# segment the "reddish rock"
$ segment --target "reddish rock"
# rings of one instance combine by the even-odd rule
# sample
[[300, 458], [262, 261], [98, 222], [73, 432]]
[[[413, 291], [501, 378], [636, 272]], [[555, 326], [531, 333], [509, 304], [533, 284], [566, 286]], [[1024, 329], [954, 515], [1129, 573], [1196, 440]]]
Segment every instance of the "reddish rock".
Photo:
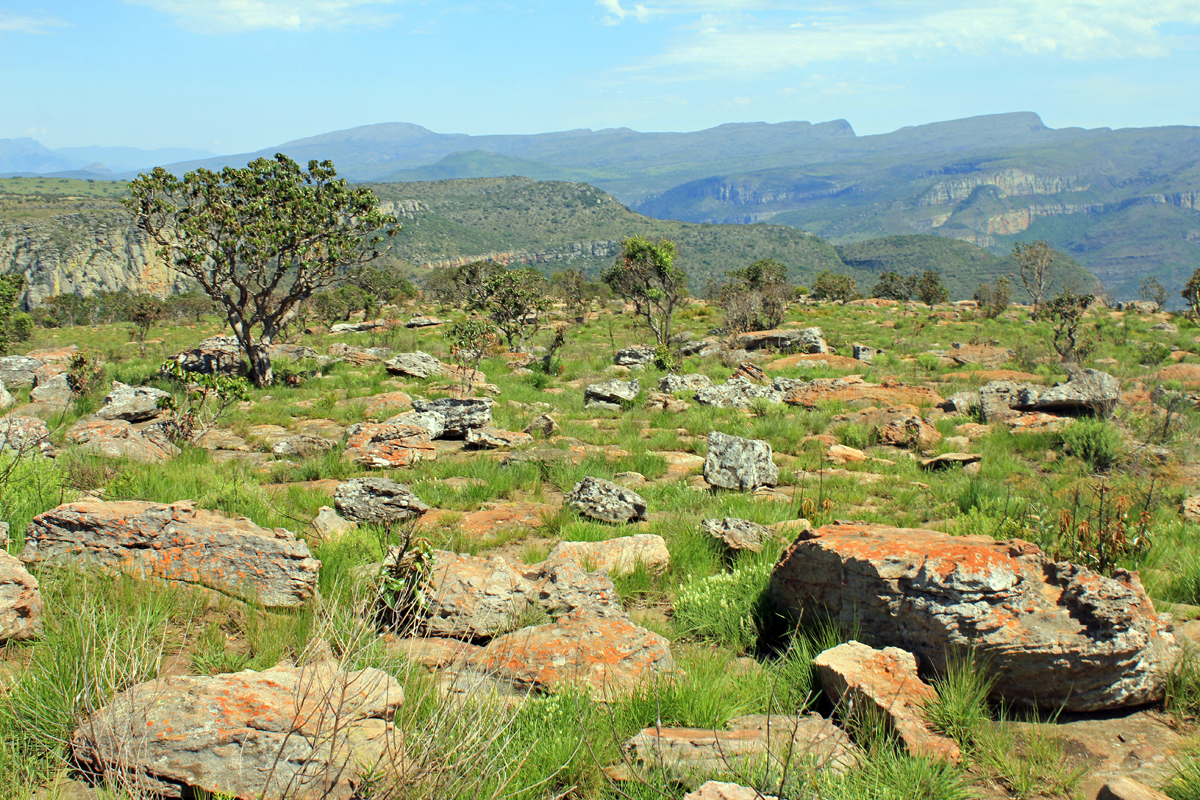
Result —
[[901, 420], [896, 420], [886, 423], [880, 431], [879, 436], [881, 442], [891, 446], [921, 449], [926, 449], [940, 441], [942, 437], [937, 428], [917, 415]]
[[784, 403], [811, 408], [830, 401], [853, 402], [868, 402], [872, 404], [909, 404], [917, 406], [935, 406], [944, 401], [935, 391], [922, 387], [909, 386], [893, 381], [886, 381], [880, 384], [865, 383], [860, 376], [850, 376], [845, 378], [819, 379], [795, 387], [784, 396]]
[[1014, 370], [1001, 370], [980, 370], [945, 373], [937, 379], [943, 382], [960, 381], [978, 383], [985, 383], [993, 381], [1008, 381], [1024, 383], [1045, 383], [1045, 376]]
[[744, 361], [739, 364], [737, 369], [730, 378], [741, 378], [754, 383], [765, 383], [767, 379], [762, 367], [755, 363], [750, 361]]
[[383, 468], [390, 467], [407, 467], [419, 459], [436, 459], [436, 448], [432, 443], [428, 430], [414, 425], [379, 423], [360, 423], [348, 428], [344, 456], [366, 466]]
[[839, 444], [834, 444], [827, 450], [827, 460], [831, 463], [837, 464], [856, 463], [865, 461], [869, 458], [867, 454], [855, 448]]
[[779, 800], [775, 795], [765, 795], [751, 788], [732, 783], [717, 781], [708, 781], [699, 787], [696, 791], [685, 794], [683, 800]]
[[544, 515], [554, 512], [559, 507], [537, 503], [508, 503], [495, 504], [477, 511], [464, 513], [437, 510], [424, 514], [417, 523], [418, 529], [427, 531], [434, 530], [444, 525], [452, 524], [464, 533], [473, 538], [484, 538], [500, 531], [524, 528], [531, 529], [541, 526]]
[[20, 559], [26, 563], [74, 564], [108, 573], [123, 573], [141, 578], [155, 578], [175, 583], [204, 585], [235, 597], [255, 601], [269, 607], [299, 606], [314, 595], [320, 562], [311, 557], [308, 546], [283, 529], [266, 530], [245, 518], [229, 518], [215, 512], [198, 509], [189, 501], [167, 505], [134, 501], [106, 502], [92, 500], [65, 504], [36, 516], [29, 525]]
[[64, 347], [34, 350], [26, 354], [26, 357], [36, 359], [43, 362], [54, 362], [68, 365], [71, 361], [79, 352], [79, 347], [76, 345], [69, 345]]
[[84, 772], [99, 778], [109, 772], [137, 779], [137, 785], [161, 797], [192, 797], [197, 789], [245, 800], [346, 800], [360, 796], [364, 776], [377, 768], [393, 767], [402, 760], [399, 738], [392, 719], [404, 699], [403, 689], [394, 678], [377, 668], [345, 673], [332, 664], [303, 667], [280, 666], [260, 673], [249, 670], [211, 677], [173, 676], [142, 683], [117, 694], [109, 704], [81, 723], [71, 742], [72, 755]]
[[1161, 368], [1151, 376], [1151, 381], [1160, 383], [1171, 381], [1176, 381], [1185, 386], [1192, 389], [1200, 388], [1200, 364], [1173, 364]]
[[1107, 783], [1102, 787], [1097, 795], [1096, 800], [1172, 800], [1169, 796], [1148, 787], [1129, 778], [1118, 778]]
[[626, 694], [656, 675], [673, 673], [675, 668], [669, 642], [662, 636], [635, 625], [624, 616], [596, 616], [581, 608], [551, 623], [521, 629], [494, 639], [467, 662], [471, 669], [512, 685], [519, 691], [551, 692], [572, 685], [581, 685], [591, 688], [600, 699], [612, 699]]
[[1012, 703], [1073, 711], [1091, 711], [1156, 702], [1163, 697], [1165, 674], [1180, 652], [1169, 617], [1157, 615], [1136, 574], [1120, 570], [1110, 579], [1076, 565], [1048, 560], [1035, 545], [1017, 539], [999, 543], [985, 536], [954, 536], [934, 531], [852, 523], [830, 525], [801, 533], [774, 568], [768, 592], [775, 605], [793, 616], [826, 612], [847, 633], [874, 647], [897, 646], [914, 653], [935, 671], [945, 670], [946, 653], [972, 648], [996, 671], [995, 692]]
[[411, 407], [412, 401], [411, 396], [401, 391], [394, 391], [366, 397], [355, 398], [337, 402], [338, 406], [354, 405], [360, 408], [364, 416], [372, 416], [395, 409]]
[[643, 406], [643, 408], [650, 411], [661, 410], [673, 413], [680, 413], [685, 412], [690, 408], [690, 404], [685, 401], [678, 398], [671, 394], [660, 392], [651, 392]]
[[481, 646], [463, 640], [430, 636], [416, 636], [389, 640], [386, 645], [388, 652], [399, 654], [408, 661], [417, 663], [429, 670], [438, 670], [464, 663], [468, 658], [482, 650]]
[[0, 642], [27, 640], [37, 638], [41, 635], [43, 623], [43, 608], [38, 581], [25, 568], [20, 561], [5, 550], [0, 550]]
[[106, 420], [95, 417], [88, 417], [78, 421], [67, 431], [67, 441], [110, 458], [126, 458], [140, 462], [159, 463], [172, 459], [181, 452], [160, 430], [153, 428], [140, 430], [125, 420]]
[[1200, 496], [1192, 496], [1184, 500], [1182, 504], [1182, 513], [1185, 520], [1195, 523], [1200, 521]]
[[530, 445], [534, 442], [530, 433], [508, 431], [490, 426], [479, 428], [472, 428], [467, 431], [465, 440], [468, 445], [476, 448], [487, 449], [509, 448]]
[[830, 353], [818, 354], [810, 354], [806, 353], [787, 356], [775, 359], [764, 366], [766, 371], [775, 372], [800, 367], [808, 367], [824, 365], [833, 368], [860, 370], [864, 367], [863, 362], [849, 357], [836, 355]]
[[961, 754], [958, 746], [953, 740], [933, 732], [924, 721], [923, 707], [937, 698], [935, 690], [918, 677], [916, 661], [911, 653], [892, 647], [876, 650], [854, 640], [820, 653], [813, 661], [824, 693], [844, 717], [849, 717], [858, 708], [868, 708], [882, 715], [908, 753], [918, 756], [957, 761]]

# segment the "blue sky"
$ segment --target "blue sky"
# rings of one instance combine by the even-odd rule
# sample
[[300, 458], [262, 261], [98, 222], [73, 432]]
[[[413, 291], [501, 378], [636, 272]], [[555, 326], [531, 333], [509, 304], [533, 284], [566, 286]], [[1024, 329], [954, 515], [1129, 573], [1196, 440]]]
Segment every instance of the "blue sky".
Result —
[[49, 146], [197, 147], [223, 153], [250, 151], [309, 135], [376, 122], [412, 122], [443, 133], [530, 133], [577, 128], [629, 127], [639, 130], [696, 130], [727, 122], [848, 119], [860, 136], [933, 121], [1007, 111], [1036, 111], [1052, 127], [1200, 125], [1200, 0], [902, 0], [791, 2], [784, 0], [485, 0], [469, 3], [424, 0], [0, 0], [0, 138], [30, 136]]

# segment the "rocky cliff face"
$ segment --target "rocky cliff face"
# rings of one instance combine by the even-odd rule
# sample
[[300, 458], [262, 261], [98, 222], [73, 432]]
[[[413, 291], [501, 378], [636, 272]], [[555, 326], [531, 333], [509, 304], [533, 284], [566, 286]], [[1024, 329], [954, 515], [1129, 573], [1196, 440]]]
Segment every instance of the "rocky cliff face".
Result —
[[979, 186], [994, 186], [1000, 197], [1039, 195], [1051, 195], [1089, 189], [1088, 185], [1074, 175], [1036, 174], [1017, 169], [1007, 169], [992, 173], [968, 176], [963, 178], [938, 182], [914, 203], [918, 206], [938, 206], [967, 200]]
[[614, 239], [575, 242], [534, 252], [528, 251], [499, 251], [424, 262], [420, 266], [427, 268], [456, 267], [479, 260], [491, 260], [511, 267], [517, 266], [554, 263], [558, 264], [558, 268], [568, 268], [573, 262], [597, 259], [609, 262], [619, 254], [622, 241]]
[[36, 306], [49, 297], [66, 292], [87, 295], [100, 291], [126, 290], [163, 295], [182, 287], [182, 279], [156, 254], [156, 247], [143, 233], [132, 226], [127, 215], [119, 211], [87, 211], [39, 219], [22, 219], [0, 222], [0, 272], [24, 274], [27, 287], [22, 301], [29, 307]]

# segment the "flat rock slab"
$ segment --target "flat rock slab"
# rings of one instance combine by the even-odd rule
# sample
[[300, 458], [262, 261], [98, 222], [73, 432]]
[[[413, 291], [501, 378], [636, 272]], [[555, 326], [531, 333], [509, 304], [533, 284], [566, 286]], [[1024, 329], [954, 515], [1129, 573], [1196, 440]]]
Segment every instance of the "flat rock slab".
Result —
[[858, 750], [844, 731], [818, 714], [813, 713], [801, 717], [752, 715], [732, 719], [725, 730], [698, 728], [646, 728], [626, 742], [622, 748], [627, 759], [639, 771], [662, 768], [673, 778], [686, 786], [695, 787], [714, 775], [749, 774], [767, 767], [782, 769], [791, 758], [793, 764], [806, 761], [816, 768], [842, 774], [858, 765]]
[[139, 386], [135, 387], [114, 380], [112, 389], [105, 398], [103, 407], [96, 412], [96, 416], [105, 419], [122, 419], [132, 423], [153, 419], [163, 413], [158, 404], [160, 400], [171, 396], [168, 392], [152, 387]]
[[907, 752], [913, 755], [958, 762], [961, 753], [955, 741], [932, 731], [924, 720], [923, 707], [937, 698], [935, 690], [918, 677], [916, 660], [911, 653], [894, 647], [877, 650], [855, 641], [850, 641], [820, 653], [813, 661], [825, 696], [836, 706], [842, 715], [850, 717], [861, 707], [882, 715]]
[[599, 616], [580, 610], [568, 614], [551, 623], [524, 628], [495, 638], [466, 662], [470, 669], [511, 685], [518, 691], [547, 693], [573, 685], [590, 688], [599, 699], [612, 699], [628, 693], [654, 676], [674, 673], [675, 667], [668, 640], [637, 625], [624, 616]]
[[659, 574], [669, 566], [670, 556], [664, 538], [653, 534], [636, 534], [598, 542], [561, 542], [553, 548], [543, 564], [552, 564], [560, 560], [572, 561], [588, 572], [600, 571], [611, 576], [631, 574], [642, 568], [649, 574]]
[[508, 431], [490, 426], [467, 430], [465, 440], [468, 446], [481, 449], [504, 449], [522, 446], [533, 445], [533, 438], [529, 433]]
[[955, 465], [964, 465], [980, 462], [983, 457], [981, 454], [976, 454], [956, 452], [942, 454], [935, 457], [920, 460], [921, 467], [928, 470], [935, 470], [948, 468]]
[[995, 670], [995, 692], [1011, 703], [1072, 711], [1090, 711], [1154, 703], [1163, 697], [1165, 674], [1180, 652], [1169, 617], [1156, 613], [1136, 574], [1120, 571], [1110, 579], [1076, 565], [1048, 560], [1035, 545], [1019, 540], [1000, 542], [984, 536], [953, 536], [935, 531], [852, 523], [827, 525], [801, 534], [776, 564], [767, 593], [776, 606], [796, 618], [805, 612], [827, 614], [847, 633], [874, 647], [899, 647], [914, 653], [935, 672], [945, 670], [947, 653], [973, 648]]
[[775, 795], [765, 795], [754, 789], [737, 784], [719, 781], [708, 781], [699, 787], [696, 791], [685, 794], [683, 800], [779, 800]]
[[314, 596], [320, 562], [313, 558], [306, 544], [284, 529], [265, 530], [246, 518], [232, 518], [196, 507], [192, 500], [168, 505], [133, 501], [85, 501], [61, 505], [34, 518], [26, 531], [26, 544], [19, 557], [26, 564], [68, 564], [142, 578], [155, 578], [175, 583], [200, 585], [269, 607], [293, 607], [302, 605]]
[[867, 383], [860, 376], [847, 376], [846, 378], [818, 379], [793, 386], [783, 397], [783, 403], [811, 408], [830, 401], [861, 402], [877, 405], [911, 404], [917, 406], [936, 406], [944, 401], [935, 391], [924, 387], [910, 386], [893, 381], [886, 381], [880, 384]]
[[404, 698], [403, 689], [394, 678], [377, 668], [345, 673], [332, 664], [302, 668], [279, 667], [259, 673], [250, 670], [211, 677], [174, 676], [143, 683], [122, 692], [78, 727], [71, 742], [72, 757], [84, 772], [99, 777], [109, 772], [135, 775], [142, 786], [164, 797], [192, 797], [196, 789], [246, 800], [261, 798], [265, 800], [347, 800], [358, 795], [364, 773], [402, 761], [397, 732], [391, 721]]
[[399, 468], [411, 466], [415, 461], [436, 459], [437, 449], [432, 443], [429, 431], [416, 425], [380, 423], [358, 423], [347, 429], [344, 453], [345, 457], [365, 466], [380, 468]]
[[353, 479], [339, 484], [334, 491], [335, 506], [339, 514], [350, 521], [379, 525], [387, 525], [421, 516], [431, 509], [405, 485], [386, 478], [367, 477]]
[[418, 530], [429, 531], [451, 524], [472, 538], [483, 538], [505, 530], [522, 529], [534, 529], [542, 524], [544, 516], [556, 510], [560, 507], [547, 504], [517, 502], [519, 503], [501, 503], [472, 512], [463, 513], [441, 510], [433, 510], [423, 515], [417, 523]]
[[124, 458], [147, 463], [160, 463], [170, 460], [181, 452], [161, 431], [154, 428], [141, 430], [124, 420], [110, 420], [88, 417], [78, 421], [67, 431], [67, 441], [109, 458]]

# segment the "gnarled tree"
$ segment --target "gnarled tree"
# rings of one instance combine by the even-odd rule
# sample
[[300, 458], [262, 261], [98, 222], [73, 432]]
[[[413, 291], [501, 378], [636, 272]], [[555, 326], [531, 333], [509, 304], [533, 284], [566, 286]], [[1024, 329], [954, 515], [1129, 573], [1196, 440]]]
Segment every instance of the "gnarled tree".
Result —
[[676, 307], [686, 295], [686, 273], [674, 265], [676, 251], [675, 242], [665, 239], [653, 241], [640, 236], [632, 236], [622, 241], [622, 250], [617, 262], [601, 274], [601, 280], [611, 288], [614, 294], [634, 304], [636, 313], [655, 336], [658, 346], [669, 346], [673, 313]]
[[130, 182], [131, 196], [124, 202], [140, 226], [160, 245], [160, 253], [220, 305], [250, 365], [253, 382], [260, 387], [272, 384], [273, 377], [268, 348], [304, 300], [335, 283], [347, 268], [368, 262], [379, 254], [376, 246], [395, 231], [395, 219], [378, 212], [376, 196], [367, 188], [351, 188], [344, 179], [338, 179], [332, 161], [309, 161], [307, 172], [282, 153], [273, 159], [257, 159], [244, 168], [225, 167], [220, 173], [200, 168], [179, 179], [161, 167]]

